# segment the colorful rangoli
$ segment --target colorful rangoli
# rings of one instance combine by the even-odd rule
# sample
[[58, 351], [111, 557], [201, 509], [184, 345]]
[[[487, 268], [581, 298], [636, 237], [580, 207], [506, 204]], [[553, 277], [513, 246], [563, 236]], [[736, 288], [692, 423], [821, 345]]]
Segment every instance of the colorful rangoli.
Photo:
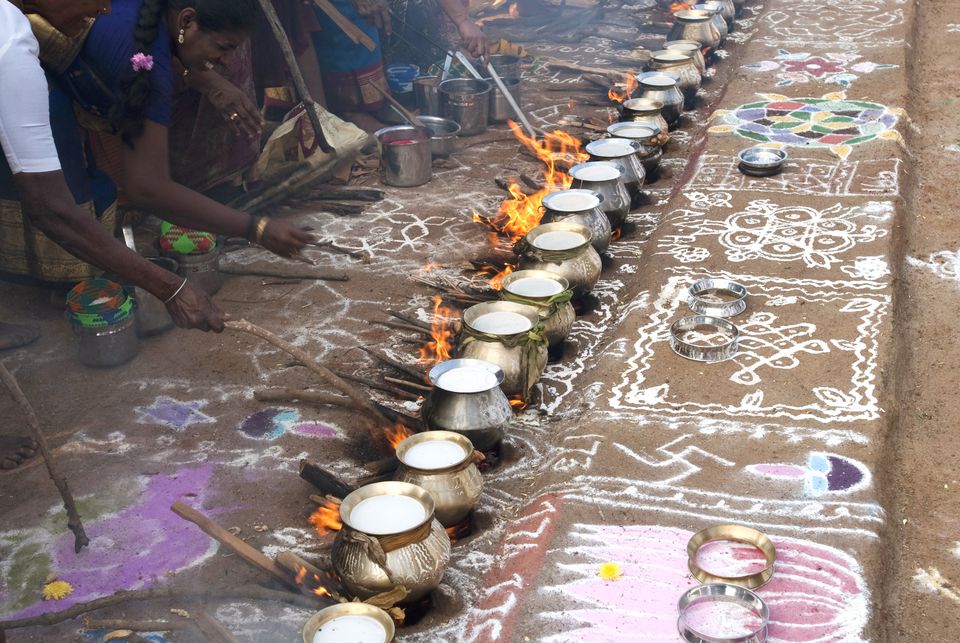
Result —
[[797, 146], [828, 148], [844, 160], [851, 153], [852, 147], [878, 138], [902, 141], [895, 127], [899, 117], [905, 115], [904, 110], [862, 100], [848, 100], [844, 92], [828, 93], [820, 98], [811, 97], [791, 98], [777, 94], [759, 94], [764, 100], [741, 105], [733, 110], [716, 110], [714, 117], [718, 123], [708, 130], [712, 133], [733, 133], [756, 142], [778, 147]]

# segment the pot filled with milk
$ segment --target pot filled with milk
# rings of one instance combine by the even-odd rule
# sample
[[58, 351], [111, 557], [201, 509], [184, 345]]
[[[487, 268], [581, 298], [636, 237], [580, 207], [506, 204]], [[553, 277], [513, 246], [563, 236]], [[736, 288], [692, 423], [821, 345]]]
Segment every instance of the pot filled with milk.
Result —
[[574, 298], [581, 297], [589, 293], [599, 279], [602, 266], [600, 256], [590, 244], [590, 232], [585, 226], [566, 222], [557, 222], [537, 226], [529, 231], [521, 241], [515, 246], [514, 251], [521, 256], [520, 268], [526, 270], [543, 270], [560, 276], [566, 279]]
[[455, 432], [468, 438], [477, 450], [484, 451], [491, 449], [501, 441], [513, 418], [513, 413], [508, 400], [500, 386], [504, 378], [504, 370], [496, 364], [481, 359], [454, 359], [442, 362], [431, 369], [428, 375], [434, 388], [427, 397], [422, 410], [422, 415], [429, 430], [443, 430]]
[[502, 282], [501, 296], [504, 300], [533, 306], [539, 309], [543, 333], [550, 347], [562, 343], [571, 330], [576, 316], [571, 300], [573, 294], [566, 279], [559, 275], [544, 270], [518, 270], [505, 277]]

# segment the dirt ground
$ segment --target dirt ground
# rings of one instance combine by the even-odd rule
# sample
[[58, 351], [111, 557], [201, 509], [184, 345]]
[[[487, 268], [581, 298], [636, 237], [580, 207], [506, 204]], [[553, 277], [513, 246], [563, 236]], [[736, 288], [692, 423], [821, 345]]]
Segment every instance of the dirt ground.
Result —
[[[960, 564], [954, 442], [949, 436], [957, 378], [950, 357], [960, 274], [960, 239], [952, 224], [960, 150], [954, 82], [946, 67], [960, 39], [960, 5], [944, 0], [913, 5], [892, 0], [839, 4], [770, 0], [749, 5], [664, 154], [662, 173], [604, 259], [603, 275], [564, 346], [543, 375], [540, 401], [518, 415], [485, 482], [470, 534], [454, 543], [450, 565], [426, 615], [397, 634], [400, 641], [676, 641], [676, 598], [697, 583], [687, 570], [686, 544], [692, 533], [713, 524], [738, 523], [762, 530], [777, 546], [776, 574], [759, 592], [771, 607], [770, 641], [946, 641], [960, 634]], [[387, 444], [349, 412], [334, 407], [256, 402], [252, 392], [266, 387], [325, 388], [284, 354], [250, 336], [176, 331], [143, 342], [137, 359], [117, 369], [93, 370], [76, 363], [68, 325], [43, 291], [3, 283], [4, 320], [36, 319], [44, 334], [34, 346], [2, 355], [36, 408], [80, 502], [92, 546], [76, 556], [55, 491], [39, 461], [0, 475], [0, 615], [7, 620], [56, 611], [124, 589], [171, 587], [184, 593], [176, 600], [126, 604], [98, 612], [97, 617], [175, 621], [168, 608], [198, 609], [188, 591], [210, 590], [203, 604], [242, 641], [294, 641], [312, 609], [225, 595], [230, 589], [267, 580], [168, 509], [182, 498], [269, 555], [289, 549], [325, 568], [332, 535], [317, 536], [308, 524], [313, 488], [297, 477], [298, 460], [309, 457], [352, 483], [365, 475], [364, 464], [388, 456]], [[511, 256], [470, 213], [493, 214], [506, 195], [493, 180], [539, 174], [543, 166], [523, 153], [505, 126], [496, 126], [435, 166], [433, 181], [417, 189], [385, 188], [386, 198], [355, 217], [324, 213], [320, 202], [296, 203], [276, 212], [370, 257], [370, 263], [314, 250], [316, 270], [249, 248], [225, 256], [225, 266], [344, 273], [348, 282], [230, 277], [215, 300], [228, 313], [271, 329], [330, 365], [374, 379], [396, 374], [358, 349], [371, 346], [415, 368], [421, 335], [379, 325], [393, 309], [429, 322], [435, 293], [479, 278], [469, 262], [501, 261]], [[535, 60], [524, 71], [523, 103], [536, 125], [594, 139], [600, 134], [570, 124], [571, 118], [616, 118], [604, 94], [572, 72], [542, 66], [542, 56], [616, 69], [633, 48], [657, 50], [666, 33], [664, 13], [648, 2], [607, 10], [577, 42], [525, 41]], [[733, 319], [742, 334], [739, 353], [726, 363], [699, 365], [670, 352], [668, 326], [686, 313], [685, 288], [706, 276], [735, 278], [750, 290], [747, 312]], [[736, 171], [735, 153], [756, 142], [783, 144], [791, 156], [783, 175], [750, 179]], [[102, 641], [111, 628], [88, 629], [73, 621], [7, 632], [7, 641]], [[0, 435], [23, 433], [19, 411], [0, 395]], [[43, 602], [39, 591], [50, 576], [72, 583], [72, 596]], [[144, 633], [153, 642], [195, 640], [190, 630]], [[415, 416], [418, 404], [375, 391], [377, 400]], [[749, 568], [756, 560], [737, 549], [727, 572]], [[499, 22], [487, 29], [514, 38], [517, 27]], [[617, 581], [597, 575], [605, 562], [618, 566]]]

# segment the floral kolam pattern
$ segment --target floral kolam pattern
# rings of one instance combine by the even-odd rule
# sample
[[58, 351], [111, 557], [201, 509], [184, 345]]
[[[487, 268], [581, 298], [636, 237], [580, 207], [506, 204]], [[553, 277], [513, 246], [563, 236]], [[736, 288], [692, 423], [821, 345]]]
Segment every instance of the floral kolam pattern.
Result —
[[837, 84], [844, 88], [848, 87], [862, 74], [871, 73], [877, 70], [894, 68], [898, 65], [873, 63], [869, 61], [854, 62], [863, 57], [855, 52], [835, 52], [818, 55], [807, 53], [793, 53], [779, 48], [778, 55], [771, 60], [764, 60], [754, 63], [742, 65], [744, 68], [759, 72], [767, 72], [776, 71], [777, 79], [776, 88], [811, 82], [819, 82]]
[[862, 100], [847, 100], [845, 92], [835, 92], [819, 97], [790, 98], [784, 95], [767, 93], [758, 95], [764, 100], [741, 105], [733, 110], [716, 110], [714, 117], [718, 123], [707, 130], [712, 133], [733, 133], [756, 142], [776, 147], [801, 146], [829, 149], [842, 159], [846, 159], [854, 146], [878, 139], [902, 141], [900, 134], [895, 128], [900, 116], [905, 116], [904, 110]]

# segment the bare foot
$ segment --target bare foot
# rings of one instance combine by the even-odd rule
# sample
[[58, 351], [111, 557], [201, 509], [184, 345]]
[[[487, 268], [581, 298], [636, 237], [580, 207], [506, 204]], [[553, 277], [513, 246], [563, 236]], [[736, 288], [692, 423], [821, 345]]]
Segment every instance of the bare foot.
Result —
[[0, 350], [15, 348], [27, 345], [37, 340], [40, 335], [40, 330], [34, 327], [20, 324], [14, 324], [0, 323]]
[[38, 445], [32, 438], [19, 436], [17, 437], [8, 437], [0, 436], [0, 469], [7, 470], [15, 468], [36, 455], [38, 449]]

